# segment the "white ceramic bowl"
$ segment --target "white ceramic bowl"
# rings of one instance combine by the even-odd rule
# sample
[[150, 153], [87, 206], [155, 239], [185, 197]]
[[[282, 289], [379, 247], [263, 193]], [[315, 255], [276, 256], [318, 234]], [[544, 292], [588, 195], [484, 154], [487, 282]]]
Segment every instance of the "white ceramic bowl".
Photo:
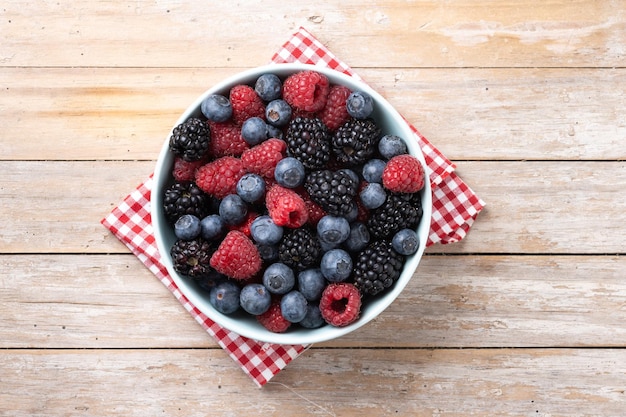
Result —
[[[310, 344], [334, 339], [354, 331], [372, 320], [380, 314], [398, 297], [414, 274], [424, 251], [429, 232], [432, 204], [430, 183], [428, 179], [422, 192], [423, 217], [417, 229], [420, 242], [420, 247], [414, 255], [408, 257], [400, 277], [391, 288], [364, 303], [359, 319], [350, 325], [343, 327], [336, 327], [325, 325], [317, 329], [306, 329], [296, 326], [284, 333], [272, 333], [259, 324], [254, 317], [243, 313], [230, 316], [221, 313], [214, 309], [208, 300], [208, 293], [200, 288], [191, 278], [179, 274], [174, 270], [170, 254], [170, 249], [176, 240], [172, 228], [166, 220], [163, 208], [163, 192], [173, 181], [171, 170], [173, 166], [174, 156], [169, 150], [170, 131], [164, 143], [155, 168], [153, 189], [151, 195], [151, 215], [157, 244], [163, 264], [180, 290], [199, 310], [221, 326], [243, 336], [264, 342], [283, 344]], [[312, 69], [326, 75], [332, 84], [342, 84], [354, 91], [359, 90], [367, 92], [374, 99], [375, 107], [373, 117], [378, 123], [384, 134], [393, 134], [405, 139], [410, 153], [418, 158], [425, 168], [424, 158], [413, 132], [397, 111], [379, 94], [363, 83], [341, 73], [324, 67], [301, 64], [272, 64], [241, 72], [219, 83], [208, 90], [189, 106], [176, 122], [174, 127], [191, 117], [201, 117], [200, 104], [208, 95], [217, 93], [226, 95], [232, 86], [239, 84], [253, 84], [260, 75], [271, 72], [282, 78], [299, 71]]]

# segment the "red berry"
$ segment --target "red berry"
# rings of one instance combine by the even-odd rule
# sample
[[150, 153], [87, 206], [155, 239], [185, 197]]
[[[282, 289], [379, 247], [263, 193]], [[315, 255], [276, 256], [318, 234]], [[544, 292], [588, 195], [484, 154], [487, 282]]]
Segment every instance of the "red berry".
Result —
[[250, 227], [254, 220], [259, 216], [256, 212], [249, 210], [243, 222], [237, 225], [229, 227], [229, 230], [237, 230], [243, 232], [247, 237], [251, 237]]
[[322, 294], [319, 305], [321, 314], [325, 321], [333, 326], [342, 327], [352, 323], [359, 317], [361, 305], [361, 296], [357, 287], [350, 283], [340, 282], [342, 283], [331, 283], [325, 288]]
[[286, 78], [283, 84], [283, 99], [294, 108], [299, 110], [303, 110], [309, 112], [317, 112], [323, 109], [326, 104], [330, 89], [330, 82], [326, 76], [318, 72], [309, 70], [310, 71], [303, 71], [293, 74]]
[[303, 187], [295, 189], [304, 201], [307, 209], [308, 215], [308, 223], [313, 226], [316, 226], [320, 219], [328, 214], [321, 206], [312, 200], [310, 196]]
[[348, 87], [340, 85], [332, 85], [330, 89], [325, 107], [321, 110], [318, 116], [327, 127], [332, 131], [336, 130], [342, 125], [349, 120], [350, 116], [347, 111], [346, 102], [352, 91]]
[[308, 211], [305, 203], [301, 196], [293, 190], [281, 186], [277, 184], [270, 187], [266, 194], [266, 204], [269, 215], [276, 225], [292, 228], [297, 228], [302, 226], [308, 221]]
[[216, 271], [234, 279], [241, 280], [246, 280], [255, 276], [261, 268], [262, 262], [261, 258], [257, 249], [253, 242], [243, 233], [237, 230], [233, 230], [228, 232], [217, 249], [211, 257], [210, 264]]
[[195, 177], [195, 173], [198, 168], [207, 162], [203, 160], [189, 162], [180, 157], [175, 157], [173, 170], [172, 171], [172, 175], [176, 181], [181, 182], [193, 181]]
[[274, 179], [274, 171], [278, 162], [286, 156], [287, 144], [281, 139], [271, 138], [247, 150], [242, 154], [241, 159], [245, 168], [248, 172], [255, 173], [265, 178]]
[[219, 123], [209, 122], [209, 125], [211, 133], [211, 139], [209, 143], [209, 154], [215, 158], [218, 158], [224, 156], [240, 156], [245, 150], [249, 148], [249, 144], [244, 140], [241, 134], [241, 129], [233, 123], [229, 122], [223, 123]]
[[237, 158], [229, 156], [225, 156], [208, 163], [197, 169], [195, 178], [197, 186], [208, 194], [220, 199], [226, 197], [227, 195], [236, 193], [236, 186], [238, 181], [246, 172], [241, 160]]
[[395, 156], [388, 161], [383, 171], [382, 176], [383, 186], [392, 192], [407, 193], [413, 193], [423, 189], [425, 182], [425, 174], [424, 169], [418, 159], [411, 155], [407, 154], [403, 154]]
[[291, 323], [284, 318], [282, 314], [280, 305], [280, 301], [278, 300], [273, 300], [268, 310], [264, 313], [260, 315], [256, 316], [258, 322], [271, 332], [278, 333], [282, 333], [286, 331], [290, 327]]
[[251, 117], [259, 117], [265, 120], [265, 105], [261, 98], [258, 96], [253, 88], [247, 85], [238, 85], [231, 88], [229, 96], [232, 108], [232, 119], [237, 125], [241, 125], [246, 120]]

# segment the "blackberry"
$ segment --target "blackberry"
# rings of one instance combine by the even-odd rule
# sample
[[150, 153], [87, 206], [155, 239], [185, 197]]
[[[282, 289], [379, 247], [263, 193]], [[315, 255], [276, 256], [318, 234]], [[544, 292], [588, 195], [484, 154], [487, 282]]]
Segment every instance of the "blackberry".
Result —
[[190, 118], [173, 129], [169, 142], [169, 148], [175, 154], [181, 157], [188, 162], [200, 160], [205, 156], [209, 148], [210, 134], [209, 125], [199, 118]]
[[377, 149], [378, 143], [381, 137], [381, 130], [372, 118], [362, 119], [351, 118], [338, 129], [331, 138], [332, 150], [337, 160], [341, 163], [354, 166], [362, 164], [369, 160]]
[[381, 239], [388, 238], [400, 230], [407, 228], [414, 229], [418, 224], [422, 216], [423, 212], [419, 193], [391, 193], [387, 198], [384, 204], [375, 210], [371, 210], [367, 222], [367, 226], [372, 237]]
[[278, 250], [279, 261], [290, 267], [296, 271], [301, 271], [318, 264], [320, 259], [322, 250], [318, 239], [308, 228], [300, 228], [296, 229], [290, 229], [285, 235], [279, 245]]
[[319, 169], [325, 167], [330, 158], [330, 135], [328, 129], [319, 118], [295, 117], [289, 124], [286, 131], [285, 140], [288, 146], [287, 151], [288, 155], [296, 158], [301, 161], [305, 168], [312, 169]]
[[305, 180], [304, 186], [313, 201], [320, 205], [327, 213], [336, 216], [344, 216], [350, 213], [354, 209], [356, 204], [355, 200], [358, 190], [358, 182], [345, 170], [334, 171], [330, 170], [311, 171]]
[[386, 240], [377, 240], [370, 244], [357, 255], [354, 267], [354, 281], [361, 294], [375, 295], [392, 286], [395, 281], [399, 278], [402, 270], [405, 258], [394, 250], [390, 241]]
[[190, 214], [194, 215], [200, 219], [202, 219], [209, 214], [212, 202], [210, 196], [205, 193], [193, 182], [176, 182], [166, 190], [164, 194], [164, 210], [169, 222], [173, 225], [183, 214]]
[[210, 258], [214, 251], [212, 244], [201, 238], [197, 238], [192, 240], [187, 241], [179, 239], [175, 242], [170, 251], [174, 269], [181, 274], [198, 279], [212, 275], [214, 272], [210, 265]]

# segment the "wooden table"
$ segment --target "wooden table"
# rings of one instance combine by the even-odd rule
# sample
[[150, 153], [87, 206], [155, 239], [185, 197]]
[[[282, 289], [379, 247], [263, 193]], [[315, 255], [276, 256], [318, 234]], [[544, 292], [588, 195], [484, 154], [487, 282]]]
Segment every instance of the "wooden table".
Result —
[[[103, 1], [86, 2], [6, 0], [0, 8], [0, 220], [0, 416], [199, 416], [298, 415], [427, 416], [623, 416], [626, 411], [626, 197], [626, 1], [376, 1], [319, 1], [307, 6], [299, 2]], [[377, 320], [347, 337], [314, 346], [259, 390], [169, 292], [99, 221], [152, 172], [162, 141], [178, 116], [204, 89], [239, 70], [267, 63], [272, 55], [301, 25], [308, 29], [387, 98], [429, 139], [459, 166], [457, 172], [488, 204], [466, 239], [459, 244], [431, 247], [404, 294]]]

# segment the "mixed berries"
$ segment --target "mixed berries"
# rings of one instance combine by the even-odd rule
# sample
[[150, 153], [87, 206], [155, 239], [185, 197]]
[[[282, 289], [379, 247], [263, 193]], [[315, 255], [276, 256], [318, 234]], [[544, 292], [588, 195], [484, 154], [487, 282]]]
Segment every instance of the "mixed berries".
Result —
[[362, 305], [392, 287], [399, 277], [406, 258], [418, 250], [420, 243], [415, 230], [422, 218], [421, 195], [426, 177], [421, 163], [409, 154], [404, 139], [382, 132], [374, 117], [376, 103], [367, 93], [332, 84], [324, 74], [309, 69], [283, 78], [267, 72], [250, 85], [235, 85], [225, 95], [211, 94], [201, 103], [199, 116], [190, 118], [174, 128], [168, 144], [175, 157], [170, 184], [164, 192], [164, 211], [176, 237], [170, 252], [176, 271], [195, 280], [215, 309], [224, 314], [250, 314], [269, 331], [280, 333], [295, 327], [314, 329], [324, 325], [347, 326], [359, 318]]

